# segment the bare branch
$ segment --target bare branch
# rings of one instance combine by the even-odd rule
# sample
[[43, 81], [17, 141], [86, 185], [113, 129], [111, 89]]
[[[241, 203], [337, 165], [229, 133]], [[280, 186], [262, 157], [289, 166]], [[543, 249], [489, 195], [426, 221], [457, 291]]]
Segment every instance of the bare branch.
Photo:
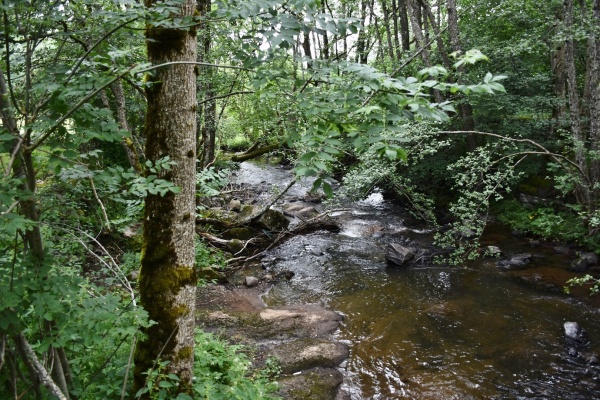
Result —
[[[439, 131], [436, 133], [443, 134], [475, 134], [485, 136], [493, 137], [501, 140], [519, 143], [527, 143], [541, 150], [542, 151], [537, 152], [527, 152], [532, 154], [537, 154], [549, 156], [554, 158], [562, 167], [561, 160], [567, 163], [573, 167], [584, 177], [586, 177], [586, 175], [582, 169], [575, 163], [566, 157], [560, 154], [553, 153], [540, 144], [530, 139], [522, 138], [514, 138], [508, 137], [493, 133], [488, 132], [476, 131]], [[523, 154], [528, 153], [523, 151]]]
[[23, 334], [21, 332], [13, 338], [16, 345], [21, 351], [25, 357], [24, 362], [28, 364], [35, 373], [38, 380], [55, 396], [60, 400], [66, 400], [68, 399], [65, 394], [61, 391], [57, 385], [52, 379], [50, 375], [38, 358], [33, 349]]
[[111, 230], [109, 218], [108, 218], [106, 210], [103, 204], [103, 203], [99, 197], [97, 192], [92, 178], [91, 177], [89, 178], [92, 190], [95, 198], [99, 204], [105, 221], [104, 221], [109, 231]]

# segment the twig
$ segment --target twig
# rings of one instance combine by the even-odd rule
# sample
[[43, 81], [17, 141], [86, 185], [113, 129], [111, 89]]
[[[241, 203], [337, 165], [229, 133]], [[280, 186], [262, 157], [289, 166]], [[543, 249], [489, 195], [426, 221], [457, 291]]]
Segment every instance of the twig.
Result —
[[18, 143], [15, 146], [11, 155], [11, 157], [6, 167], [4, 172], [4, 176], [5, 178], [9, 176], [12, 169], [12, 165], [13, 165], [22, 146], [23, 142], [24, 142], [22, 137], [21, 136], [17, 136]]
[[123, 384], [121, 396], [120, 400], [124, 400], [125, 398], [127, 382], [129, 373], [132, 363], [137, 340], [137, 337], [134, 335], [130, 352], [126, 369]]
[[[541, 152], [528, 152], [531, 154], [538, 154], [550, 156], [560, 163], [559, 160], [563, 160], [575, 168], [581, 175], [585, 177], [586, 175], [578, 165], [566, 157], [562, 155], [551, 152], [540, 144], [530, 139], [522, 138], [514, 138], [508, 137], [493, 133], [488, 132], [476, 131], [439, 131], [436, 133], [443, 134], [474, 134], [493, 137], [498, 139], [512, 142], [523, 143], [528, 143], [537, 148], [541, 150]], [[527, 152], [517, 153], [518, 154], [524, 154]]]
[[252, 94], [256, 92], [252, 91], [238, 91], [236, 92], [231, 92], [227, 94], [212, 97], [204, 100], [198, 103], [198, 105], [202, 105], [208, 102], [213, 101], [219, 99], [225, 98], [236, 95], [245, 94]]
[[252, 214], [245, 219], [239, 222], [243, 225], [248, 223], [253, 220], [255, 220], [259, 218], [288, 191], [297, 181], [297, 178], [293, 178], [287, 185], [284, 189], [260, 210], [257, 214]]
[[96, 258], [109, 269], [122, 284], [129, 293], [134, 307], [138, 306], [135, 300], [135, 293], [129, 281], [118, 265], [118, 264], [102, 244], [95, 238], [90, 235], [86, 232], [76, 228], [75, 229], [82, 234], [87, 237], [97, 245], [111, 261], [112, 265], [111, 265], [105, 260], [93, 251], [75, 234], [66, 228], [58, 227], [58, 228], [63, 230], [75, 238], [84, 248], [87, 251]]
[[108, 231], [112, 230], [111, 229], [109, 219], [107, 215], [107, 213], [102, 201], [101, 200], [98, 195], [92, 178], [90, 177], [89, 179], [94, 196], [101, 208], [103, 216], [105, 220], [105, 223], [107, 227]]
[[18, 200], [11, 204], [8, 209], [0, 213], [0, 215], [2, 215], [9, 214], [20, 202], [20, 200]]

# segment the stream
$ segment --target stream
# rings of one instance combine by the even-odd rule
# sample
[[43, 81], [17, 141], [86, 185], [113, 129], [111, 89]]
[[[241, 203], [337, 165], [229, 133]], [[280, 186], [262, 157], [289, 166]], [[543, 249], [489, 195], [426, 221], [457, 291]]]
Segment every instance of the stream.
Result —
[[[293, 279], [276, 283], [264, 298], [268, 306], [313, 303], [323, 305], [344, 315], [345, 319], [335, 338], [350, 346], [350, 357], [344, 365], [345, 382], [343, 387], [353, 400], [372, 399], [600, 399], [600, 367], [568, 354], [569, 348], [563, 333], [563, 323], [575, 320], [587, 331], [591, 345], [578, 350], [586, 354], [600, 354], [600, 322], [598, 308], [580, 299], [526, 283], [518, 275], [498, 268], [494, 259], [483, 260], [467, 268], [444, 267], [429, 263], [406, 267], [388, 266], [383, 255], [389, 243], [404, 243], [419, 248], [432, 248], [432, 232], [406, 225], [407, 213], [377, 192], [364, 200], [350, 204], [346, 209], [332, 214], [341, 227], [340, 233], [321, 231], [292, 238], [266, 254], [262, 265], [272, 272], [293, 271]], [[531, 252], [534, 256], [530, 268], [568, 270], [569, 258], [543, 246], [532, 249], [525, 240], [516, 238], [498, 227], [490, 229], [483, 241], [498, 246], [506, 255]], [[290, 173], [275, 166], [243, 163], [237, 179], [242, 182], [283, 188], [291, 179]], [[293, 201], [307, 191], [307, 186], [296, 185], [281, 200], [285, 202]]]

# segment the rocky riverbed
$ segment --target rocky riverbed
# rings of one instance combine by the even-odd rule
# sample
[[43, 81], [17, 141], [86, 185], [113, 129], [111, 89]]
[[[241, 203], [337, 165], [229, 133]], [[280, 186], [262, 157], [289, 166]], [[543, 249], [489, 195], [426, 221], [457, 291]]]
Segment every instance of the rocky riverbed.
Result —
[[211, 284], [200, 289], [197, 302], [197, 323], [206, 331], [221, 334], [233, 342], [249, 346], [254, 356], [254, 366], [261, 369], [269, 359], [275, 359], [281, 370], [279, 396], [285, 399], [294, 400], [308, 399], [315, 400], [340, 400], [350, 398], [339, 388], [344, 378], [338, 367], [347, 359], [349, 352], [348, 346], [333, 339], [333, 335], [343, 317], [339, 314], [317, 305], [303, 304], [280, 307], [267, 307], [261, 297], [270, 287], [269, 283], [261, 282], [251, 288], [241, 285], [219, 285]]
[[[330, 214], [338, 228], [291, 235], [255, 260], [262, 264], [230, 278], [227, 285], [211, 285], [200, 290], [198, 323], [207, 330], [222, 333], [234, 342], [255, 347], [255, 364], [260, 367], [270, 357], [277, 359], [282, 369], [280, 396], [286, 399], [344, 399], [539, 398], [596, 399], [600, 384], [600, 370], [596, 364], [600, 350], [600, 321], [597, 308], [589, 301], [588, 288], [573, 288], [571, 297], [562, 292], [566, 279], [597, 271], [597, 259], [577, 253], [577, 249], [531, 240], [492, 224], [480, 243], [497, 257], [486, 258], [461, 268], [444, 267], [431, 262], [438, 251], [432, 244], [431, 230], [409, 224], [404, 210], [379, 195]], [[283, 188], [290, 180], [288, 172], [272, 166], [265, 169], [251, 165], [242, 167], [240, 174], [249, 186], [260, 185], [262, 194], [224, 201], [226, 210], [243, 209], [248, 200], [262, 196], [269, 187]], [[290, 219], [291, 227], [307, 218], [299, 211], [322, 212], [324, 206], [304, 197], [306, 188], [295, 188], [272, 205]], [[585, 343], [570, 340], [573, 332], [580, 332], [573, 323], [587, 331]], [[274, 239], [267, 229], [262, 227], [258, 232]]]

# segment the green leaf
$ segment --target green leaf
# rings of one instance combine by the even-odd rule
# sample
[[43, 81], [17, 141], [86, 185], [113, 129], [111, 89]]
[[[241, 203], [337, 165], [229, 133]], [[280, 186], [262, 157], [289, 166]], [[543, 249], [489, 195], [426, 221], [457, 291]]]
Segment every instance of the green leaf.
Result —
[[325, 194], [328, 198], [330, 198], [332, 197], [334, 193], [332, 188], [331, 187], [327, 182], [323, 182], [322, 187]]

